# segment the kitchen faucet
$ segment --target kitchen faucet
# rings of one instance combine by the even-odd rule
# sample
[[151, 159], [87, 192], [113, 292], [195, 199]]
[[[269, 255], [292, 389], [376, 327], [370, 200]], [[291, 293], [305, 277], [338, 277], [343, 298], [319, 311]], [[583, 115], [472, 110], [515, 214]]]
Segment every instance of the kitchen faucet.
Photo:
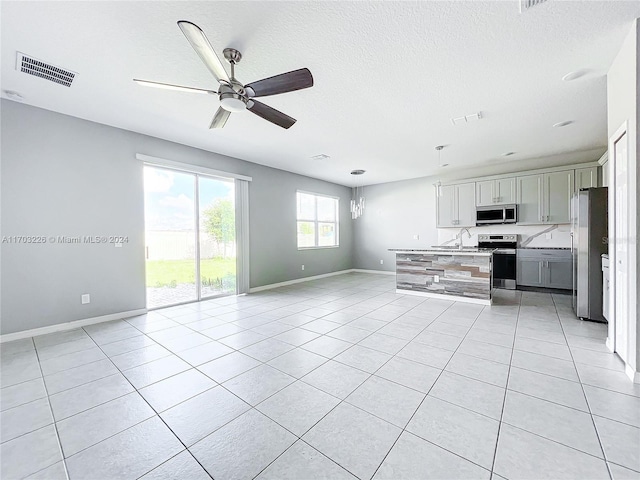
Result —
[[457, 234], [455, 238], [460, 240], [460, 243], [455, 245], [458, 246], [459, 250], [463, 250], [463, 247], [462, 236], [465, 230], [467, 233], [469, 238], [473, 237], [472, 236], [468, 228], [467, 227], [463, 227], [458, 234]]

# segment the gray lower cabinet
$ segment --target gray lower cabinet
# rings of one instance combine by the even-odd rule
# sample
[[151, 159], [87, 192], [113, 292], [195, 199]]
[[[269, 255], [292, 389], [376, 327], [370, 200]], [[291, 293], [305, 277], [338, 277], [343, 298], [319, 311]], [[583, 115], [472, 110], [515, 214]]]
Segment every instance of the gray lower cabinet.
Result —
[[516, 284], [522, 286], [538, 287], [560, 289], [573, 289], [573, 277], [572, 258], [569, 250], [540, 249], [517, 249], [517, 262], [516, 266], [517, 272]]
[[517, 258], [517, 263], [516, 267], [517, 271], [516, 285], [542, 287], [543, 285], [543, 269], [544, 261], [535, 259], [525, 259]]

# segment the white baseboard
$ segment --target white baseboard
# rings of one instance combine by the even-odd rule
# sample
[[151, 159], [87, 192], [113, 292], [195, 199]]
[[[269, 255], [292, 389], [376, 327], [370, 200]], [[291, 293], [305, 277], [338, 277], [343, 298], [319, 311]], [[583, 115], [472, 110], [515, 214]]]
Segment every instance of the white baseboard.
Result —
[[[59, 324], [22, 331], [8, 334], [0, 335], [0, 343], [16, 340], [83, 327], [89, 325], [130, 317], [147, 313], [147, 308], [134, 310], [68, 322]], [[395, 272], [371, 270], [353, 269], [344, 270], [333, 272], [272, 284], [251, 288], [248, 292], [253, 293], [276, 288], [295, 284], [354, 272], [391, 275], [395, 275]]]
[[84, 319], [47, 326], [8, 334], [0, 335], [0, 343], [2, 343], [56, 332], [74, 329], [89, 325], [115, 320], [126, 318], [147, 313], [147, 308], [134, 310]]
[[608, 350], [612, 353], [614, 352], [613, 342], [611, 341], [610, 337], [607, 337], [605, 344]]
[[625, 363], [625, 372], [629, 379], [634, 383], [640, 384], [640, 372], [634, 370], [630, 365]]
[[352, 269], [345, 270], [339, 271], [296, 279], [288, 281], [271, 284], [255, 287], [250, 288], [249, 293], [254, 293], [262, 291], [305, 282], [324, 278], [349, 273], [353, 271]]
[[348, 273], [369, 273], [376, 274], [395, 275], [395, 271], [381, 271], [375, 270], [353, 269], [349, 269], [345, 270], [333, 272], [313, 276], [305, 277], [298, 279], [282, 282], [250, 288], [249, 293], [254, 293], [262, 291], [281, 287], [305, 282]]
[[352, 269], [352, 272], [358, 273], [379, 274], [390, 275], [394, 275], [397, 273], [394, 271], [372, 270], [364, 269]]

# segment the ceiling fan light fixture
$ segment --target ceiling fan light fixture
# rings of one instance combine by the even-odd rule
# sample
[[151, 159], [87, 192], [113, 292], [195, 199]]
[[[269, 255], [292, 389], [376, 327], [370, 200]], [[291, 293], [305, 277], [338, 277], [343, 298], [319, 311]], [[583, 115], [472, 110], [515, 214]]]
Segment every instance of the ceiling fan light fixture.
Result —
[[233, 113], [238, 112], [244, 111], [247, 107], [246, 102], [241, 95], [234, 93], [224, 93], [220, 95], [220, 99], [221, 107], [226, 110]]

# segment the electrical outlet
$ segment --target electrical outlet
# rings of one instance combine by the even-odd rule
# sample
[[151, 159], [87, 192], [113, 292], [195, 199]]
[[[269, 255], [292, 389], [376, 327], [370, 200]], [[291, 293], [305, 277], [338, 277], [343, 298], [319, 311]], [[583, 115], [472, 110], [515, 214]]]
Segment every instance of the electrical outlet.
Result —
[[433, 282], [435, 283], [439, 283], [440, 279], [439, 275], [434, 275]]
[[89, 304], [90, 302], [90, 294], [85, 294], [81, 295], [81, 304]]
[[419, 240], [419, 238], [420, 238], [418, 234], [414, 235], [413, 234], [413, 239], [415, 240]]
[[552, 233], [550, 232], [548, 233], [546, 233], [546, 239], [548, 240], [552, 239]]
[[381, 258], [380, 263], [382, 266], [384, 263], [384, 262]]
[[302, 269], [304, 272], [305, 268], [305, 265], [302, 265], [301, 267], [301, 271]]

